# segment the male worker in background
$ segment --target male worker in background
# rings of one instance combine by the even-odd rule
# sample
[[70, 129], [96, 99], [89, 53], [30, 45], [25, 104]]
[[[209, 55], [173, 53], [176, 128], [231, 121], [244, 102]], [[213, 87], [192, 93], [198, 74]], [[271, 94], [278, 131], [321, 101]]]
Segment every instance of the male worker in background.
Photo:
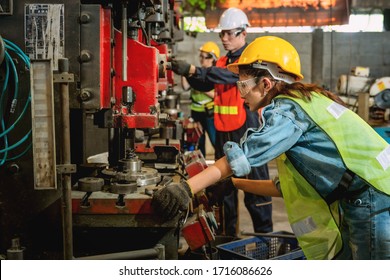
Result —
[[[239, 143], [241, 138], [249, 127], [258, 127], [259, 123], [258, 114], [250, 111], [241, 98], [236, 85], [239, 76], [226, 69], [227, 64], [236, 62], [247, 45], [246, 40], [246, 28], [250, 25], [247, 17], [245, 13], [239, 9], [235, 8], [229, 8], [221, 15], [218, 27], [221, 31], [219, 35], [223, 46], [228, 53], [218, 59], [216, 66], [207, 68], [197, 67], [181, 60], [172, 60], [172, 69], [175, 73], [186, 77], [191, 87], [197, 90], [206, 92], [215, 89], [214, 106], [214, 118], [216, 130], [215, 158], [216, 160], [224, 156], [223, 145], [228, 141], [233, 141]], [[271, 197], [265, 196], [259, 196], [249, 193], [245, 193], [244, 201], [252, 219], [255, 232], [270, 232], [273, 230]], [[224, 188], [223, 206], [224, 224], [224, 233], [229, 236], [236, 236], [238, 194], [231, 181], [227, 181], [223, 187], [219, 185], [219, 189]], [[264, 165], [259, 167], [253, 168], [248, 176], [249, 179], [269, 179], [268, 166]]]

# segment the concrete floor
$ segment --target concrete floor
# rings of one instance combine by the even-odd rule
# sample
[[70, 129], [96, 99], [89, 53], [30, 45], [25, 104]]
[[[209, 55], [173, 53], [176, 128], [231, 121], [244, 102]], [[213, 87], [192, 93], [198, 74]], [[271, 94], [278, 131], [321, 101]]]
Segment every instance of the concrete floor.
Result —
[[[290, 225], [288, 221], [283, 200], [282, 198], [273, 198], [273, 211], [272, 215], [273, 219], [273, 231], [283, 231], [292, 232]], [[251, 219], [243, 201], [243, 193], [244, 192], [240, 191], [239, 196], [239, 232], [253, 232], [253, 227]]]

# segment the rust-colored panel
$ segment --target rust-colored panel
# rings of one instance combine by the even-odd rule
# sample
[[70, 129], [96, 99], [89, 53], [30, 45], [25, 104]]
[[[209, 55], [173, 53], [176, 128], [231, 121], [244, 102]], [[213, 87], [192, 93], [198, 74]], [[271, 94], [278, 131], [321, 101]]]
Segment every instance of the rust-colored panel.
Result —
[[72, 210], [73, 214], [152, 214], [153, 212], [151, 205], [151, 199], [125, 199], [125, 205], [122, 207], [118, 207], [116, 204], [117, 200], [113, 199], [103, 198], [92, 198], [87, 201], [91, 204], [87, 207], [81, 206], [81, 199], [72, 199]]
[[350, 0], [263, 0], [259, 1], [247, 0], [227, 0], [223, 3], [218, 3], [215, 10], [206, 9], [206, 24], [208, 28], [216, 28], [218, 24], [220, 16], [224, 10], [230, 7], [236, 7], [242, 9], [247, 15], [252, 27], [300, 26], [319, 26], [347, 24], [349, 17], [349, 4]]
[[101, 8], [100, 13], [100, 49], [100, 85], [100, 108], [110, 108], [111, 96], [111, 60], [111, 10]]

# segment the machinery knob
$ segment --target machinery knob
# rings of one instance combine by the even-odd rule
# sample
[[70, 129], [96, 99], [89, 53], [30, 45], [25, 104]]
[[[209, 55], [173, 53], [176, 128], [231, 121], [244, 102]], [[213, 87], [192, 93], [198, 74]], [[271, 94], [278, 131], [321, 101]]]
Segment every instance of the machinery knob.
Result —
[[82, 90], [79, 96], [82, 101], [86, 101], [91, 98], [92, 94], [90, 91], [86, 90]]
[[90, 20], [90, 15], [86, 13], [82, 13], [80, 16], [80, 23], [84, 24], [89, 22]]
[[80, 61], [83, 62], [88, 62], [90, 61], [92, 57], [90, 52], [86, 50], [82, 50], [80, 56]]
[[20, 168], [18, 164], [14, 163], [13, 163], [9, 165], [8, 168], [8, 169], [11, 174], [15, 174], [19, 172]]

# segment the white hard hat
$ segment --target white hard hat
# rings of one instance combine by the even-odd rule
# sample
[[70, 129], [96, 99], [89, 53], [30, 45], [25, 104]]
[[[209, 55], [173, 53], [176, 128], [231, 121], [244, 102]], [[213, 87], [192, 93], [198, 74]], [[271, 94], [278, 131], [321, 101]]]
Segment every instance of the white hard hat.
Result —
[[217, 28], [223, 30], [230, 30], [238, 28], [244, 28], [244, 29], [248, 26], [250, 26], [248, 19], [245, 13], [241, 10], [233, 7], [228, 9], [224, 11], [220, 18], [219, 24]]

